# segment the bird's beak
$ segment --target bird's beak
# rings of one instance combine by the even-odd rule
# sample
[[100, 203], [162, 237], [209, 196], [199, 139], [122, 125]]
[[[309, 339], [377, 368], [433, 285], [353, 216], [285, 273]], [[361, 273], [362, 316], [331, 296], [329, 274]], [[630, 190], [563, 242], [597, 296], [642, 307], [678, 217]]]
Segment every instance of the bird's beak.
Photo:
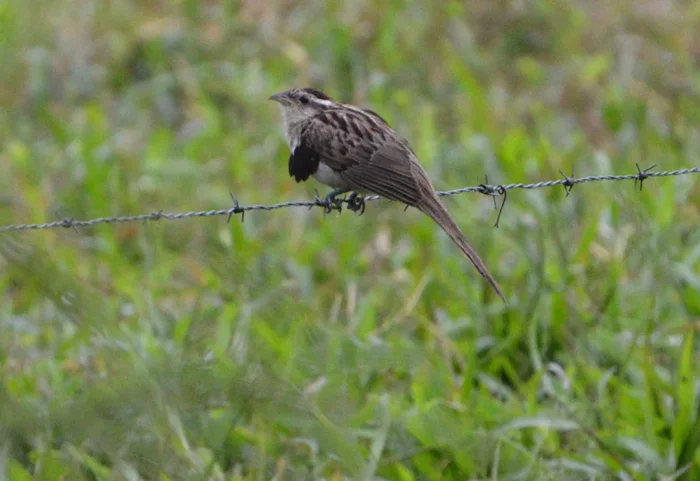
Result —
[[286, 103], [287, 98], [286, 92], [282, 92], [271, 95], [269, 98], [269, 100], [275, 101], [283, 104]]

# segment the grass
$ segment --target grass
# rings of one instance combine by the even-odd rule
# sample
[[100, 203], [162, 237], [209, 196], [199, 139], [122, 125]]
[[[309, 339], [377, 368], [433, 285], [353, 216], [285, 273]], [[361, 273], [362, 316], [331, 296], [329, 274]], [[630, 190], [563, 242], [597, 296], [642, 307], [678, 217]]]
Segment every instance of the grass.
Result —
[[[386, 201], [371, 203], [363, 217], [291, 209], [247, 214], [244, 223], [217, 218], [4, 234], [0, 238], [0, 478], [14, 480], [290, 480], [299, 479], [700, 480], [700, 356], [696, 331], [700, 323], [700, 195], [697, 175], [648, 180], [641, 192], [622, 182], [579, 185], [567, 197], [563, 188], [511, 192], [498, 230], [491, 200], [475, 194], [450, 197], [446, 204], [505, 290], [511, 305], [506, 308], [429, 219]], [[315, 184], [295, 184], [286, 174], [287, 152], [276, 107], [265, 99], [272, 93], [291, 86], [314, 85], [341, 99], [371, 106], [409, 139], [439, 189], [490, 183], [533, 182], [559, 177], [559, 170], [585, 175], [635, 172], [635, 163], [667, 170], [699, 165], [700, 9], [688, 3], [543, 0], [536, 2], [274, 2], [98, 2], [29, 0], [0, 4], [0, 170], [0, 225], [105, 216], [227, 208], [232, 190], [244, 205], [311, 198]]]

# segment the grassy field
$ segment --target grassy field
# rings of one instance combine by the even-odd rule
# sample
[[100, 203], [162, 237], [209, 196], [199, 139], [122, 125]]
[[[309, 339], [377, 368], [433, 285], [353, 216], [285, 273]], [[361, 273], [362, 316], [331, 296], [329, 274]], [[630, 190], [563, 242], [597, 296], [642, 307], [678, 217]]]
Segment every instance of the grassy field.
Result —
[[[475, 192], [448, 198], [446, 205], [504, 289], [510, 305], [505, 306], [430, 219], [387, 200], [369, 203], [363, 217], [296, 208], [247, 213], [244, 222], [219, 217], [0, 234], [0, 480], [467, 480], [700, 480], [700, 265], [700, 175], [647, 180], [641, 193], [631, 181], [578, 184], [568, 197], [563, 188], [510, 191], [498, 229], [492, 199]], [[297, 184], [289, 177], [280, 114], [268, 95], [293, 86], [315, 86], [340, 99], [373, 108], [410, 141], [439, 190], [489, 183], [533, 182], [561, 178], [560, 170], [577, 175], [635, 174], [635, 164], [669, 170], [700, 165], [700, 9], [695, 2], [571, 0], [468, 2], [225, 0], [136, 1], [28, 0], [0, 3], [0, 226], [142, 213], [226, 209], [231, 191], [245, 205], [312, 199], [317, 183]]]

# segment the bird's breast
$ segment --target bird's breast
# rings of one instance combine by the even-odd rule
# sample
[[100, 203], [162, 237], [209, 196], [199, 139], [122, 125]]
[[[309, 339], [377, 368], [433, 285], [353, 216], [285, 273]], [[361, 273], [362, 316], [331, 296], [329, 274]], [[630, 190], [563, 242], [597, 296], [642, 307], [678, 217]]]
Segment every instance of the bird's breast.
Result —
[[347, 186], [346, 182], [342, 178], [339, 173], [335, 171], [326, 164], [320, 161], [317, 171], [311, 175], [316, 181], [334, 188], [346, 188]]
[[284, 118], [284, 129], [289, 148], [293, 152], [299, 144], [301, 139], [301, 133], [304, 122], [295, 116], [293, 111], [286, 109], [283, 110]]

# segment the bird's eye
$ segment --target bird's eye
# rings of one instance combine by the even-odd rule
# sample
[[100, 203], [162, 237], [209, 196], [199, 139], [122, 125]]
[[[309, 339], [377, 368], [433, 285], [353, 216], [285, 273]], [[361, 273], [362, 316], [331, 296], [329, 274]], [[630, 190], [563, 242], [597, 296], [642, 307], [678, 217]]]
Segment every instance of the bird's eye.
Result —
[[309, 100], [309, 97], [305, 95], [303, 96], [301, 96], [300, 99], [299, 99], [302, 104], [308, 104]]

